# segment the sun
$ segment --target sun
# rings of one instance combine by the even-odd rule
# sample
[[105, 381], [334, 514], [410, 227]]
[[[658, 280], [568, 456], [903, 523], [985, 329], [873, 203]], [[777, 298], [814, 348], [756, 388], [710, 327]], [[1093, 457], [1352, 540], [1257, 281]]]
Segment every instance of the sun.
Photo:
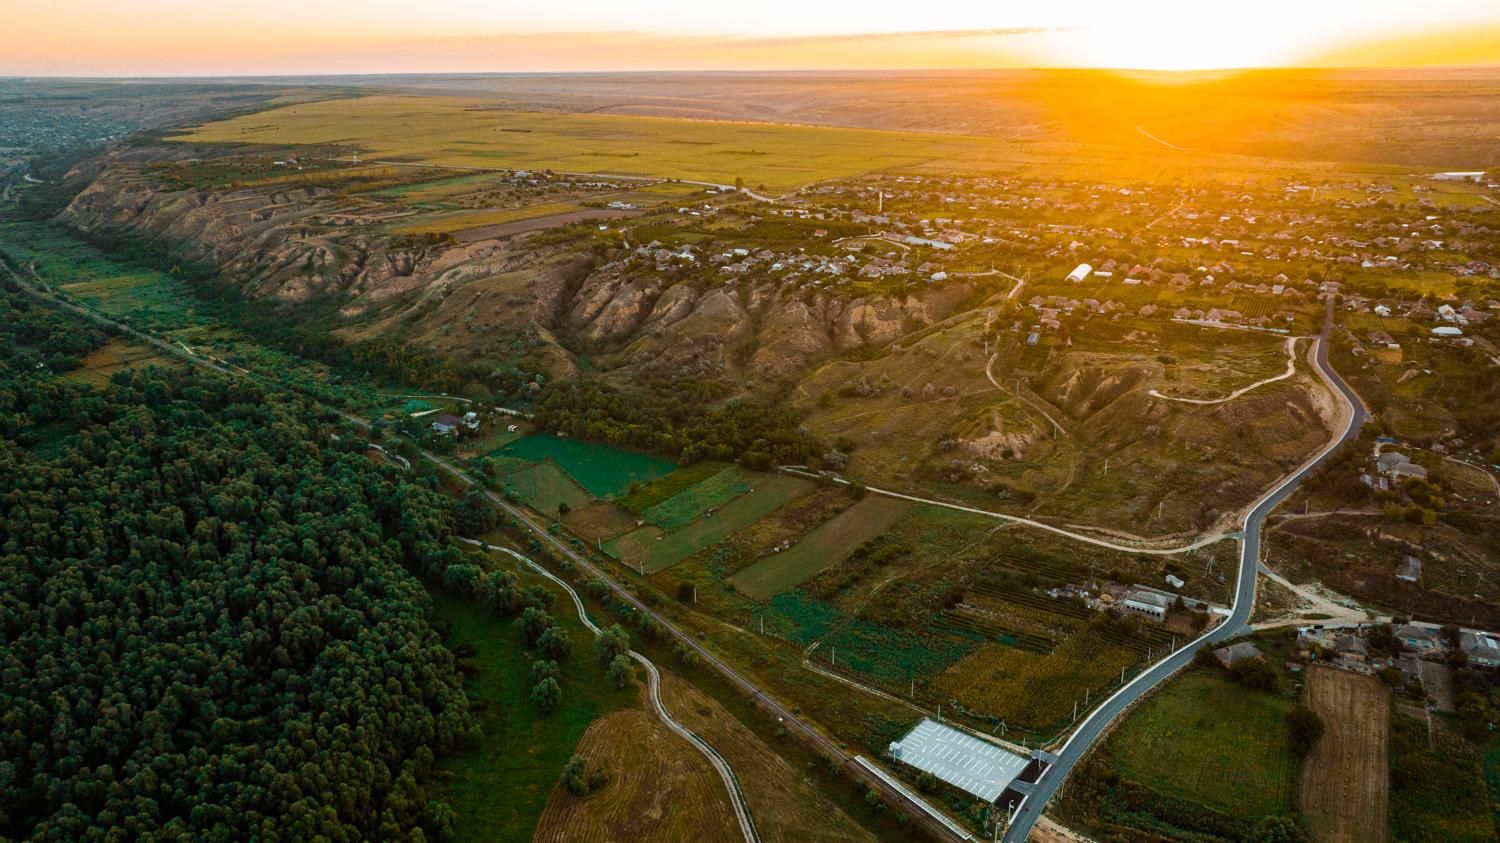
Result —
[[1068, 54], [1066, 58], [1077, 66], [1168, 71], [1214, 70], [1274, 66], [1287, 59], [1288, 45], [1283, 32], [1279, 38], [1273, 23], [1251, 19], [1236, 19], [1231, 22], [1220, 16], [1158, 15], [1149, 20], [1127, 20], [1105, 25], [1092, 26], [1072, 32], [1063, 48]]

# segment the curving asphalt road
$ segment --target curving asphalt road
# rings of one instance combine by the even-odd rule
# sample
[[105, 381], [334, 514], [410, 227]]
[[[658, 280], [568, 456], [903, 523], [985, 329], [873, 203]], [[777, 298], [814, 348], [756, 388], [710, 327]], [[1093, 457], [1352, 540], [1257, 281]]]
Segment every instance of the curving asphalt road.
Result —
[[[1269, 490], [1249, 508], [1245, 515], [1235, 595], [1230, 618], [1143, 671], [1092, 711], [1066, 741], [1013, 816], [1003, 838], [1008, 843], [1023, 843], [1068, 774], [1115, 720], [1144, 695], [1188, 664], [1199, 648], [1231, 638], [1245, 630], [1252, 611], [1260, 552], [1260, 537], [1264, 519], [1297, 488], [1298, 483], [1342, 445], [1355, 437], [1369, 416], [1359, 397], [1327, 363], [1327, 347], [1333, 324], [1335, 299], [1331, 296], [1326, 300], [1325, 323], [1312, 351], [1315, 372], [1344, 401], [1348, 414], [1345, 430], [1297, 470]], [[634, 593], [551, 533], [522, 510], [486, 489], [489, 500], [563, 555], [608, 585], [620, 598], [658, 622], [671, 635], [695, 651], [703, 660], [786, 725], [894, 804], [905, 806], [913, 820], [939, 839], [955, 839], [954, 832], [933, 816], [933, 808], [869, 772], [836, 742], [791, 711], [640, 600]], [[38, 278], [36, 287], [22, 280], [21, 289], [93, 320], [116, 328], [190, 362], [230, 375], [254, 375], [232, 371], [96, 311], [64, 299]], [[428, 451], [419, 454], [468, 486], [476, 482], [458, 468]], [[1011, 519], [1096, 544], [1108, 544], [1025, 519]], [[367, 429], [369, 421], [338, 410], [340, 417]], [[1175, 553], [1187, 548], [1168, 550], [1143, 550], [1136, 552]], [[878, 493], [906, 498], [899, 493], [870, 489]], [[704, 743], [712, 757], [719, 755]]]
[[[628, 654], [643, 666], [647, 674], [648, 697], [657, 716], [669, 729], [689, 742], [705, 756], [724, 782], [738, 823], [746, 843], [761, 843], [748, 802], [737, 778], [727, 760], [707, 742], [673, 717], [662, 700], [660, 692], [661, 682], [659, 670], [645, 655], [631, 649]], [[504, 553], [525, 564], [532, 570], [563, 588], [570, 597], [581, 622], [595, 637], [603, 635], [603, 630], [592, 621], [580, 596], [570, 584], [527, 557], [511, 549], [460, 536], [459, 541], [479, 547], [487, 551]]]
[[1259, 564], [1261, 529], [1266, 516], [1294, 491], [1302, 479], [1322, 463], [1343, 444], [1356, 437], [1368, 414], [1356, 393], [1327, 365], [1327, 347], [1333, 324], [1334, 298], [1327, 298], [1325, 322], [1312, 353], [1315, 372], [1344, 400], [1349, 415], [1343, 432], [1297, 470], [1279, 482], [1252, 504], [1245, 516], [1236, 589], [1230, 617], [1207, 633], [1149, 667], [1093, 710], [1058, 751], [1056, 761], [1048, 767], [1012, 819], [1003, 839], [1008, 843], [1023, 843], [1067, 775], [1115, 720], [1144, 695], [1187, 665], [1201, 647], [1217, 643], [1246, 631], [1253, 606]]

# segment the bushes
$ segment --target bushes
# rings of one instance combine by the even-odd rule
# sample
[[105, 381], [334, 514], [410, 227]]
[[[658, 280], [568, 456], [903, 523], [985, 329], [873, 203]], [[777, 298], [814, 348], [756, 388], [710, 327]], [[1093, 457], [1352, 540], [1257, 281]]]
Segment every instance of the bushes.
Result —
[[1288, 739], [1293, 753], [1300, 758], [1306, 755], [1313, 747], [1322, 735], [1325, 729], [1324, 724], [1318, 714], [1305, 704], [1296, 704], [1288, 714]]
[[606, 674], [610, 681], [618, 688], [625, 688], [634, 678], [634, 666], [630, 657], [626, 655], [617, 655], [610, 661]]

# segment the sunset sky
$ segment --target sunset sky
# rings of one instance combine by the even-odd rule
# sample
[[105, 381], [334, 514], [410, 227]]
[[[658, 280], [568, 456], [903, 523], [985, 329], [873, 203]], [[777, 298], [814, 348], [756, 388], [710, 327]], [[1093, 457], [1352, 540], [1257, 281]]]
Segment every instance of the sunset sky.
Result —
[[1264, 0], [1230, 5], [1191, 0], [1059, 0], [1024, 4], [1002, 0], [924, 3], [887, 0], [759, 0], [743, 3], [666, 0], [565, 0], [548, 3], [507, 0], [438, 0], [426, 3], [367, 0], [219, 2], [196, 0], [8, 0], [0, 5], [0, 31], [6, 32], [0, 75], [241, 75], [525, 71], [1087, 67], [1203, 69], [1261, 66], [1500, 65], [1500, 0]]

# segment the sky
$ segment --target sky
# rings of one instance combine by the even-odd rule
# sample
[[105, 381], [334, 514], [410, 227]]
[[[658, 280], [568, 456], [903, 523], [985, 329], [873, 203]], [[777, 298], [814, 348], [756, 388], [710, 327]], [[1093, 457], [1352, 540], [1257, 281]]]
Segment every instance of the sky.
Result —
[[705, 0], [430, 0], [424, 3], [369, 0], [5, 0], [0, 5], [0, 32], [6, 33], [0, 75], [159, 76], [650, 70], [893, 69], [1104, 67], [1177, 70], [1281, 66], [1403, 66], [1500, 65], [1500, 0], [1262, 0], [1233, 4], [1199, 0], [971, 0], [967, 2], [892, 0], [761, 0], [743, 4]]

